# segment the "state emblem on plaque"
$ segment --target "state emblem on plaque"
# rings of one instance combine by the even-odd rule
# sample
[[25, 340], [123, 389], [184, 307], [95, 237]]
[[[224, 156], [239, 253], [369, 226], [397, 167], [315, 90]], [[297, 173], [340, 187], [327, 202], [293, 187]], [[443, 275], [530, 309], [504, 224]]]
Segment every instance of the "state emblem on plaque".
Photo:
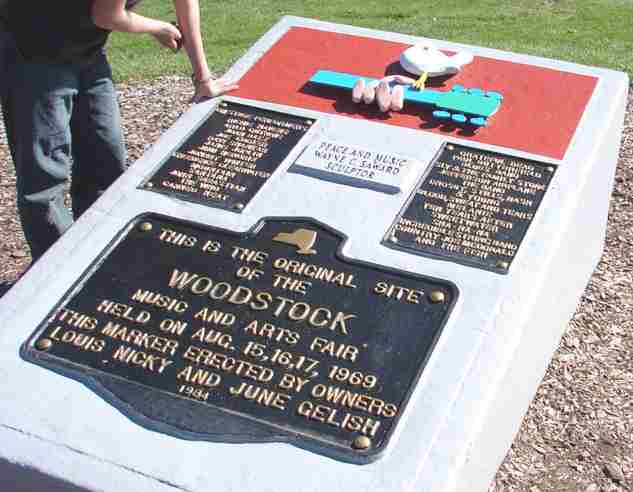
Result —
[[280, 232], [272, 240], [295, 246], [298, 248], [296, 252], [302, 255], [311, 255], [316, 254], [316, 250], [312, 249], [317, 239], [317, 232], [306, 229], [297, 229], [291, 233]]

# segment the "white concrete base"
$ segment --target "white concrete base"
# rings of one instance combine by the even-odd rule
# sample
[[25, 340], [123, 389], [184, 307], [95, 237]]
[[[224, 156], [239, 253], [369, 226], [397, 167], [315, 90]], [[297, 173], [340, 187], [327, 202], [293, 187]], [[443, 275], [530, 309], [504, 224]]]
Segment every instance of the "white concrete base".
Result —
[[[217, 100], [195, 106], [144, 155], [0, 302], [0, 490], [10, 492], [26, 490], [69, 491], [178, 491], [337, 492], [485, 491], [507, 450], [570, 317], [601, 254], [629, 81], [623, 73], [474, 47], [466, 47], [476, 54], [597, 76], [600, 80], [563, 162], [451, 139], [456, 142], [553, 163], [559, 167], [508, 275], [407, 254], [380, 245], [381, 239], [428, 167], [420, 166], [414, 179], [402, 184], [403, 193], [389, 194], [286, 172], [301, 151], [314, 139], [336, 140], [377, 151], [397, 149], [428, 164], [445, 140], [442, 136], [310, 111], [245, 100], [239, 101], [320, 120], [241, 215], [139, 190], [138, 186], [216, 104]], [[18, 353], [22, 344], [109, 241], [135, 216], [149, 211], [236, 231], [247, 231], [264, 216], [311, 217], [345, 233], [349, 238], [343, 249], [344, 256], [446, 280], [457, 284], [461, 296], [414, 392], [385, 457], [363, 466], [339, 462], [286, 444], [226, 444], [186, 441], [151, 431], [136, 424], [78, 382], [23, 361]], [[228, 74], [239, 78], [290, 26], [303, 26], [412, 43], [419, 38], [287, 17], [262, 37]], [[464, 47], [437, 41], [439, 48], [455, 50]]]

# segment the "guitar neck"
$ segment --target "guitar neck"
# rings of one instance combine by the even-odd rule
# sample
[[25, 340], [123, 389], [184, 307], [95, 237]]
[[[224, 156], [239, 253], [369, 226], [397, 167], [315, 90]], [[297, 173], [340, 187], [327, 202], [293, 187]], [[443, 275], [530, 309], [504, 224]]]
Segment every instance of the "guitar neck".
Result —
[[[338, 88], [352, 90], [359, 79], [363, 79], [366, 84], [380, 80], [375, 78], [358, 76], [341, 72], [330, 71], [326, 70], [318, 70], [311, 78], [309, 82], [325, 86]], [[441, 95], [439, 92], [427, 90], [421, 91], [406, 87], [404, 93], [404, 100], [409, 102], [428, 104], [435, 104]]]

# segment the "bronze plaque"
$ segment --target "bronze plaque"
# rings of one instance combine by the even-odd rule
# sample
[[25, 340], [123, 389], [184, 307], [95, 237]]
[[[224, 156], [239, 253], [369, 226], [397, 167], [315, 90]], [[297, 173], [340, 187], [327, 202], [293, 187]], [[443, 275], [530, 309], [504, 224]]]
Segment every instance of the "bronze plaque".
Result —
[[141, 188], [163, 193], [210, 206], [241, 212], [309, 129], [314, 121], [305, 118], [231, 102], [222, 102], [202, 125], [178, 147]]
[[430, 171], [390, 230], [385, 240], [385, 245], [406, 251], [448, 260], [501, 273], [507, 273], [556, 170], [555, 166], [517, 157], [451, 144], [447, 144], [433, 164]]
[[344, 237], [314, 220], [272, 219], [264, 221], [244, 235], [200, 226], [150, 214], [131, 224], [67, 295], [22, 348], [24, 358], [80, 380], [141, 424], [178, 437], [225, 442], [283, 441], [348, 462], [363, 464], [378, 457], [389, 441], [458, 295], [457, 289], [452, 283], [345, 259], [339, 253]]

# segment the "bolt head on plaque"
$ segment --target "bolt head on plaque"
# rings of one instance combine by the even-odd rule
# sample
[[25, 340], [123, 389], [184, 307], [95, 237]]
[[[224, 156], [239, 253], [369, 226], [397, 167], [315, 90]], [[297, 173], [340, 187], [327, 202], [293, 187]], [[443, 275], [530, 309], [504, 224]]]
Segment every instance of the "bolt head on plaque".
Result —
[[509, 263], [506, 261], [501, 260], [503, 261], [497, 261], [497, 267], [501, 269], [505, 270], [509, 269]]
[[140, 224], [139, 229], [143, 232], [149, 232], [153, 229], [153, 225], [149, 222], [144, 222]]
[[352, 443], [352, 447], [357, 450], [366, 450], [370, 448], [372, 443], [371, 439], [369, 437], [365, 436], [357, 436]]
[[445, 302], [446, 298], [445, 294], [441, 291], [432, 291], [430, 295], [430, 299], [432, 303], [441, 303]]
[[53, 346], [53, 342], [49, 339], [45, 338], [38, 341], [35, 345], [35, 347], [39, 350], [45, 351], [49, 349]]

